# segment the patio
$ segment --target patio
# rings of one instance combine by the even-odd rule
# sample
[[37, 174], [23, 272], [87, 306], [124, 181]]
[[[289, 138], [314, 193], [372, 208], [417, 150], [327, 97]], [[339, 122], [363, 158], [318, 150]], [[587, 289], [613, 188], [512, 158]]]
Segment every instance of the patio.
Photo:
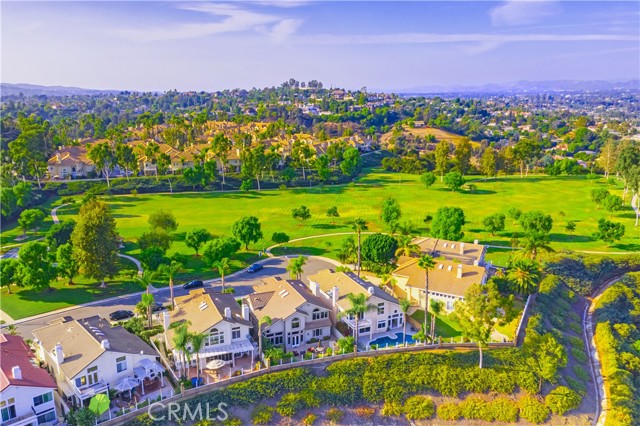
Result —
[[[367, 334], [362, 336], [359, 336], [358, 341], [358, 346], [361, 348], [368, 348], [371, 341], [387, 337], [388, 338], [393, 340], [397, 340], [398, 344], [402, 345], [402, 341], [401, 337], [403, 332], [403, 327], [399, 327], [382, 332], [374, 333], [371, 335]], [[407, 335], [411, 335], [416, 334], [418, 330], [414, 327], [407, 323], [406, 331]], [[389, 346], [395, 346], [394, 344]]]
[[[119, 391], [115, 399], [111, 402], [111, 406], [110, 410], [112, 415], [119, 415], [136, 409], [136, 407], [142, 404], [151, 403], [160, 399], [165, 399], [173, 396], [174, 392], [170, 382], [164, 377], [157, 377], [154, 379], [145, 379], [138, 385], [130, 390]], [[142, 389], [144, 387], [144, 393]]]

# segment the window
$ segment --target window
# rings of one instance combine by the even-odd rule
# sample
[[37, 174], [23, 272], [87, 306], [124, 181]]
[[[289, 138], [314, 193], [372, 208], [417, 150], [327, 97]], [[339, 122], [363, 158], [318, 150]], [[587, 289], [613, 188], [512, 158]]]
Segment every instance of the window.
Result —
[[295, 329], [300, 328], [300, 322], [299, 318], [295, 317], [297, 318], [293, 318], [291, 325], [292, 329]]
[[212, 329], [207, 340], [207, 346], [215, 345], [224, 343], [224, 333], [216, 328]]
[[328, 311], [320, 311], [320, 309], [316, 308], [312, 313], [312, 320], [317, 320], [324, 319], [328, 318]]
[[323, 336], [323, 330], [322, 328], [318, 328], [313, 330], [313, 337], [319, 337]]
[[283, 332], [279, 332], [275, 333], [269, 333], [265, 334], [265, 337], [274, 345], [282, 345], [283, 343]]
[[454, 308], [454, 301], [452, 300], [447, 300], [446, 303], [446, 309], [449, 310], [453, 310]]
[[240, 327], [234, 327], [232, 330], [232, 340], [239, 339], [240, 339], [241, 335]]
[[383, 315], [385, 312], [385, 306], [384, 302], [380, 302], [379, 304], [378, 302], [377, 311], [378, 315]]
[[118, 373], [123, 371], [127, 370], [127, 367], [126, 356], [123, 356], [116, 359], [116, 368]]
[[55, 410], [51, 410], [37, 417], [37, 421], [39, 425], [44, 423], [48, 423], [53, 422], [56, 420]]
[[13, 398], [9, 400], [10, 406], [4, 407], [0, 410], [2, 419], [2, 421], [7, 421], [17, 417], [16, 411]]
[[386, 321], [382, 320], [384, 321], [378, 321], [377, 327], [379, 328], [377, 329], [386, 328]]
[[34, 406], [38, 406], [47, 402], [48, 402], [52, 401], [53, 397], [52, 396], [52, 392], [50, 392], [37, 396], [33, 398], [34, 404]]
[[360, 333], [365, 333], [370, 332], [370, 327], [368, 326], [366, 327], [360, 328]]

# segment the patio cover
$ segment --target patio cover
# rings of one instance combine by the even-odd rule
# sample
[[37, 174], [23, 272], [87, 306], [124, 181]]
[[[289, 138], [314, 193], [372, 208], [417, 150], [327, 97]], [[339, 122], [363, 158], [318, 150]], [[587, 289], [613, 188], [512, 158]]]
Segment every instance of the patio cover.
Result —
[[254, 348], [252, 344], [247, 340], [243, 340], [239, 342], [235, 342], [229, 345], [220, 346], [212, 348], [211, 350], [207, 350], [200, 352], [200, 355], [204, 357], [209, 357], [221, 355], [228, 353], [234, 353], [253, 352]]

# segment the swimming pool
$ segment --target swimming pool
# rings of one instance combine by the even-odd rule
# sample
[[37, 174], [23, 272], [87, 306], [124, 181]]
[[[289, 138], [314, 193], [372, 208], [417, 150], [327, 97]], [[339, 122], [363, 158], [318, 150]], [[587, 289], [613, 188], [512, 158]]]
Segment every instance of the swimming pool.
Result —
[[[398, 344], [402, 345], [404, 340], [403, 339], [403, 333], [396, 333], [394, 339], [387, 336], [377, 338], [369, 342], [369, 345], [378, 345], [378, 347], [395, 346]], [[412, 335], [406, 334], [406, 343], [411, 344], [416, 343]]]

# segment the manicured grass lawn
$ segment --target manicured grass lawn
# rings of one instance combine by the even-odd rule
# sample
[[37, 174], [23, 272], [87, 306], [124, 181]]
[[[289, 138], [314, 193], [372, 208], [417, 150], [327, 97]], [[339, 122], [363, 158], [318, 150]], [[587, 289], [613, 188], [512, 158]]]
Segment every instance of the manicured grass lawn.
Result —
[[502, 326], [499, 325], [495, 327], [495, 330], [504, 335], [509, 339], [514, 339], [516, 330], [521, 316], [524, 309], [525, 301], [518, 299], [514, 300], [514, 309], [517, 313], [512, 321]]
[[67, 285], [67, 279], [62, 279], [51, 283], [51, 290], [40, 291], [12, 286], [12, 293], [8, 294], [6, 289], [2, 288], [1, 309], [14, 319], [18, 319], [76, 305], [144, 290], [141, 286], [132, 279], [138, 271], [131, 261], [120, 259], [120, 274], [112, 280], [107, 280], [107, 287], [103, 289], [94, 281], [80, 276], [75, 278], [73, 285]]
[[17, 219], [9, 221], [2, 221], [1, 225], [0, 240], [0, 244], [5, 251], [12, 247], [3, 248], [4, 246], [24, 243], [30, 241], [43, 237], [53, 223], [50, 214], [50, 209], [60, 204], [59, 199], [48, 199], [41, 207], [46, 213], [45, 219], [42, 227], [39, 229], [37, 234], [31, 231], [28, 231], [25, 239], [16, 240], [16, 238], [20, 238], [24, 235], [22, 229], [18, 226]]
[[[456, 341], [462, 336], [462, 332], [458, 323], [454, 321], [447, 315], [439, 315], [436, 320], [436, 335], [441, 337], [447, 341], [451, 338], [458, 338]], [[415, 310], [415, 312], [410, 316], [421, 324], [425, 323], [424, 322], [424, 310]], [[431, 320], [431, 314], [430, 313], [428, 319], [429, 325]]]

